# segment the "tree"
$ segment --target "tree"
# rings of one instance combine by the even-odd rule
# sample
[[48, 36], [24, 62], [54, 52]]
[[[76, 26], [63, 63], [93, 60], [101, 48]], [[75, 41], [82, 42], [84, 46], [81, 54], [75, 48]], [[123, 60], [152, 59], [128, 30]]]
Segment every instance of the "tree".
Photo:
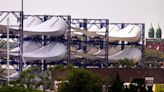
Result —
[[43, 86], [43, 91], [45, 91], [45, 89], [50, 88], [51, 82], [50, 75], [50, 71], [46, 70], [47, 71], [44, 71], [38, 75], [39, 80], [40, 79], [37, 84], [34, 84], [38, 86]]
[[145, 60], [151, 61], [154, 60], [159, 61], [163, 61], [164, 59], [164, 54], [156, 50], [146, 48], [144, 52]]
[[146, 89], [145, 80], [143, 79], [133, 79], [130, 84], [128, 88], [128, 85], [125, 85], [124, 87], [124, 83], [120, 78], [120, 77], [118, 73], [115, 73], [117, 74], [113, 77], [112, 78], [109, 83], [110, 86], [108, 92], [148, 92]]
[[123, 89], [124, 91], [124, 87], [123, 83], [124, 83], [120, 78], [119, 74], [117, 72], [116, 75], [112, 77], [109, 83], [110, 86], [108, 92], [122, 92]]
[[79, 68], [77, 69], [71, 69], [71, 72], [70, 70], [69, 75], [67, 81], [66, 80], [60, 85], [59, 90], [58, 92], [102, 92], [102, 81], [99, 77], [84, 69]]
[[6, 74], [4, 73], [4, 69], [1, 68], [1, 65], [0, 67], [0, 86], [2, 86], [6, 84], [5, 82], [4, 84], [4, 80], [2, 79], [4, 79]]
[[156, 50], [146, 48], [144, 52], [144, 55], [145, 63], [151, 63], [155, 65], [158, 63], [156, 62], [164, 61], [164, 54]]
[[10, 82], [12, 83], [16, 86], [22, 86], [26, 85], [27, 89], [31, 89], [32, 90], [37, 88], [38, 84], [38, 80], [34, 79], [38, 77], [38, 70], [40, 70], [39, 67], [35, 66], [33, 67], [32, 67], [28, 69], [21, 72], [19, 78], [17, 80]]
[[39, 67], [35, 66], [33, 67], [32, 67], [28, 69], [21, 72], [19, 78], [17, 80], [11, 81], [11, 84], [14, 84], [14, 87], [18, 87], [20, 88], [30, 90], [27, 92], [31, 91], [30, 92], [32, 91], [33, 92], [33, 90], [40, 89], [38, 88], [42, 87], [44, 92], [45, 90], [45, 89], [49, 88], [51, 83], [50, 80], [50, 71], [46, 70], [45, 71], [41, 71]]

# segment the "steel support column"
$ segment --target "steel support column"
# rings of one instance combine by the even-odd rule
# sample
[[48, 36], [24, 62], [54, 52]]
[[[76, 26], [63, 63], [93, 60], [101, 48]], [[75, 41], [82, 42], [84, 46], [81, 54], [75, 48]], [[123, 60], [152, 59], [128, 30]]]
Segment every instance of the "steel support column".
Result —
[[70, 63], [70, 60], [71, 56], [70, 58], [71, 50], [70, 52], [71, 42], [71, 16], [68, 16], [67, 21], [68, 26], [67, 35], [67, 65], [71, 64]]
[[106, 20], [106, 24], [105, 25], [106, 29], [105, 36], [105, 67], [108, 68], [108, 58], [109, 54], [108, 49], [109, 51], [108, 47], [109, 49], [109, 43], [108, 45], [109, 39], [108, 40], [109, 36], [108, 38], [109, 30], [108, 32], [109, 28], [109, 20]]
[[[123, 50], [125, 46], [124, 41], [121, 41], [121, 50]], [[124, 28], [125, 26], [124, 22], [121, 26], [121, 28]]]
[[20, 35], [19, 33], [20, 39], [20, 54], [19, 67], [20, 73], [22, 71], [23, 67], [23, 25], [24, 13], [25, 12], [21, 11], [20, 16], [20, 27], [19, 25], [20, 29]]
[[142, 53], [141, 66], [144, 67], [145, 67], [145, 66], [144, 62], [145, 64], [144, 59], [144, 52], [145, 48], [144, 44], [145, 42], [144, 37], [145, 39], [144, 35], [145, 37], [145, 24], [142, 24]]

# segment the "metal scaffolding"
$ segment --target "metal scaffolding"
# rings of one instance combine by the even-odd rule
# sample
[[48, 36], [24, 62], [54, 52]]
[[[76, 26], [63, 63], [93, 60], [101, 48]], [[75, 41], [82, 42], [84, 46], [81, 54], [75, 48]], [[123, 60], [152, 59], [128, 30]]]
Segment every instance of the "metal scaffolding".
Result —
[[112, 45], [121, 45], [121, 49], [123, 50], [125, 46], [131, 46], [129, 45], [135, 46], [141, 49], [142, 55], [141, 61], [139, 66], [144, 67], [145, 67], [144, 64], [144, 44], [145, 30], [145, 24], [143, 23], [110, 23], [110, 25], [116, 25], [121, 29], [122, 29], [128, 26], [129, 25], [136, 25], [140, 27], [142, 31], [141, 32], [141, 36], [140, 41], [136, 42], [129, 42], [121, 41], [120, 43], [116, 43], [110, 42], [107, 44]]
[[[18, 45], [19, 47], [20, 45], [21, 51], [20, 49], [20, 54], [19, 59], [15, 59], [19, 61], [16, 63], [15, 61], [14, 63], [12, 59], [10, 62], [10, 64], [14, 65], [12, 64], [18, 64], [19, 68], [19, 70], [22, 70], [22, 56], [20, 56], [24, 53], [22, 52], [23, 48], [23, 44], [21, 43], [23, 38], [23, 12], [21, 11], [0, 11], [0, 19], [1, 17], [0, 22], [1, 23], [5, 22], [7, 18], [11, 18], [9, 19], [13, 21], [18, 24], [9, 24], [9, 27], [15, 27], [19, 28], [19, 32], [9, 32], [9, 38], [14, 39], [15, 39], [19, 40]], [[7, 37], [7, 36], [6, 32], [8, 31], [4, 32], [1, 30], [1, 36], [0, 38], [3, 39]], [[2, 64], [6, 64], [5, 60], [3, 59], [1, 63]]]
[[[69, 56], [70, 58], [69, 54], [70, 56], [69, 52], [70, 48], [69, 49], [70, 45], [70, 27], [71, 29], [70, 25], [71, 21], [71, 16], [67, 15], [24, 15], [25, 18], [28, 18], [29, 16], [33, 16], [37, 17], [43, 21], [43, 22], [48, 20], [52, 18], [53, 17], [57, 17], [61, 18], [66, 21], [67, 25], [68, 23], [68, 28], [65, 34], [59, 37], [47, 36], [42, 36], [40, 35], [32, 37], [34, 38], [28, 37], [24, 38], [27, 40], [31, 40], [35, 39], [36, 41], [36, 39], [40, 41], [44, 47], [45, 44], [46, 46], [47, 44], [47, 43], [55, 41], [57, 42], [61, 42], [65, 44], [67, 47], [67, 60], [63, 60], [65, 59], [58, 61], [58, 62], [62, 63], [69, 64], [69, 59], [70, 61]], [[30, 63], [28, 61], [27, 64], [38, 65], [42, 65], [44, 71], [47, 67], [47, 65], [53, 65], [57, 63], [57, 62], [52, 62], [54, 61], [50, 62], [46, 62], [44, 59], [42, 63], [39, 63], [38, 61]]]
[[[102, 64], [102, 67], [106, 66], [107, 68], [108, 64], [108, 51], [107, 52], [106, 50], [108, 50], [108, 29], [109, 20], [107, 19], [72, 19], [71, 22], [71, 26], [73, 26], [77, 28], [86, 30], [90, 29], [94, 24], [95, 27], [96, 25], [98, 29], [105, 28], [106, 28], [105, 35], [103, 38], [96, 37], [92, 37], [88, 35], [84, 34], [80, 36], [72, 37], [71, 36], [72, 41], [71, 39], [71, 44], [75, 46], [76, 45], [78, 45], [78, 49], [82, 49], [84, 52], [85, 55], [87, 53], [87, 49], [88, 45], [99, 46], [100, 49], [100, 47], [104, 49], [105, 49], [105, 59], [99, 64]], [[94, 62], [90, 60], [85, 57], [81, 57], [83, 58], [78, 58], [79, 61], [80, 59], [80, 63], [78, 60], [78, 63], [76, 63], [77, 61], [75, 60], [75, 65], [77, 64], [81, 64], [79, 65], [83, 67], [85, 66], [85, 62]], [[74, 61], [73, 59], [72, 61]], [[70, 52], [71, 54], [71, 51]]]
[[[65, 43], [63, 44], [67, 45], [67, 60], [62, 60], [59, 62], [68, 61], [68, 62], [66, 62], [68, 65], [70, 58], [69, 60], [69, 48], [70, 50], [69, 46], [70, 42], [69, 41], [70, 35], [69, 37], [70, 33], [70, 30], [71, 16], [67, 15], [24, 15], [22, 11], [0, 11], [0, 22], [3, 22], [9, 15], [13, 15], [13, 17], [14, 17], [16, 21], [19, 25], [10, 25], [11, 28], [11, 26], [14, 27], [18, 27], [20, 31], [15, 33], [11, 32], [10, 33], [10, 38], [15, 39], [15, 38], [19, 39], [18, 43], [18, 47], [20, 47], [20, 54], [19, 58], [13, 57], [15, 58], [11, 58], [10, 63], [10, 64], [19, 66], [17, 68], [19, 67], [19, 71], [22, 71], [22, 69], [25, 64], [25, 62], [23, 62], [23, 57], [22, 59], [23, 51], [23, 47], [24, 41], [39, 41], [42, 45], [46, 45], [48, 41], [49, 42], [54, 41]], [[52, 18], [53, 17], [59, 17], [64, 19], [68, 25], [67, 33], [59, 37], [55, 37], [51, 36], [53, 37], [42, 36], [40, 35], [29, 37], [24, 36], [23, 31], [23, 23], [24, 19], [26, 19], [30, 16], [34, 16], [38, 18], [44, 22], [45, 21]], [[34, 65], [42, 65], [46, 70], [47, 65], [51, 65], [56, 63], [52, 62], [48, 62], [48, 64], [45, 60], [43, 63], [39, 63], [38, 61], [33, 61], [35, 62], [30, 63], [32, 62], [26, 62], [27, 65], [31, 64]], [[7, 37], [6, 32], [5, 34], [2, 30], [1, 33], [2, 34], [0, 38], [3, 39]], [[6, 64], [6, 61], [5, 60], [1, 60], [0, 64]], [[68, 38], [68, 42], [67, 40]]]
[[[75, 64], [75, 66], [80, 66], [85, 67], [88, 65], [94, 66], [95, 65], [102, 68], [106, 67], [107, 68], [110, 63], [109, 59], [108, 58], [109, 54], [108, 50], [110, 46], [114, 45], [119, 46], [117, 45], [121, 46], [122, 51], [123, 50], [125, 46], [130, 46], [128, 45], [136, 46], [141, 49], [142, 53], [142, 59], [140, 64], [143, 68], [144, 66], [144, 40], [145, 28], [145, 24], [141, 23], [109, 23], [109, 19], [79, 19], [81, 18], [75, 19], [71, 19], [71, 16], [67, 15], [25, 15], [24, 16], [23, 11], [0, 11], [0, 23], [4, 21], [7, 17], [12, 15], [14, 19], [15, 23], [19, 24], [17, 25], [10, 25], [13, 27], [17, 27], [19, 28], [19, 32], [10, 32], [9, 38], [20, 40], [18, 41], [18, 45], [20, 48], [20, 54], [19, 59], [17, 58], [11, 58], [10, 64], [19, 66], [19, 69], [21, 72], [24, 64], [22, 56], [23, 54], [23, 45], [24, 41], [34, 41], [36, 40], [40, 42], [43, 46], [47, 44], [52, 41], [55, 41], [64, 43], [67, 47], [67, 52], [66, 57], [68, 58], [55, 62], [48, 62], [44, 61], [42, 62], [38, 61], [30, 62], [26, 62], [27, 65], [31, 64], [34, 65], [42, 65], [46, 70], [47, 65], [62, 64], [60, 63], [67, 65], [71, 64]], [[44, 36], [40, 35], [29, 37], [25, 37], [23, 31], [23, 23], [24, 19], [28, 18], [29, 16], [33, 16], [37, 17], [44, 22], [45, 21], [52, 18], [53, 17], [58, 17], [62, 18], [67, 22], [68, 26], [68, 28], [65, 34], [59, 37], [48, 36]], [[109, 42], [109, 36], [108, 38], [109, 30], [109, 25], [111, 24], [116, 25], [121, 29], [129, 25], [137, 25], [142, 29], [142, 33], [141, 40], [138, 42], [127, 42], [123, 41], [115, 42]], [[95, 47], [100, 49], [104, 49], [105, 53], [105, 54], [103, 59], [99, 59], [95, 61], [87, 58], [84, 56], [79, 58], [73, 59], [73, 55], [71, 49], [73, 45], [77, 50], [81, 50], [85, 51], [82, 53], [87, 55], [87, 54], [89, 46], [91, 47]], [[76, 36], [72, 36], [71, 33], [72, 35], [71, 27], [74, 27], [83, 30], [88, 30], [93, 26], [97, 26], [98, 29], [105, 28], [105, 33], [104, 31], [105, 36], [101, 37], [95, 36], [91, 36], [87, 34], [84, 34]], [[1, 34], [0, 38], [3, 39], [7, 37], [6, 32], [5, 32], [0, 29]], [[6, 64], [5, 59], [1, 59], [1, 64]]]

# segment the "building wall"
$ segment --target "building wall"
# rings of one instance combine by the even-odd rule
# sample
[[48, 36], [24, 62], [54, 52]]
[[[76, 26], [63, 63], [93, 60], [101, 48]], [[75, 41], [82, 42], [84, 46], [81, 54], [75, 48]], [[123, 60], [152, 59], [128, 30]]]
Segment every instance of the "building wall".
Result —
[[141, 78], [145, 79], [145, 77], [153, 77], [154, 79], [153, 83], [164, 83], [164, 69], [160, 68], [132, 68], [134, 69], [130, 68], [96, 68], [98, 69], [94, 68], [92, 69], [87, 69], [89, 70], [95, 74], [100, 76], [104, 79], [108, 79], [112, 77], [117, 73], [119, 74], [121, 79], [125, 82], [131, 82], [131, 80], [137, 78]]
[[160, 39], [162, 40], [153, 39], [149, 40], [151, 39], [147, 39], [146, 42], [146, 47], [152, 49], [159, 51], [163, 53], [164, 53], [164, 40]]

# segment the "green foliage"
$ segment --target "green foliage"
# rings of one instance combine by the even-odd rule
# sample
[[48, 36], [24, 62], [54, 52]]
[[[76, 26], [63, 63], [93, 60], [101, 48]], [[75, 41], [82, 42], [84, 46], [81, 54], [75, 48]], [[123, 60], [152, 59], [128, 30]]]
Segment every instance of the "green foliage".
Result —
[[151, 49], [147, 49], [147, 47], [144, 52], [145, 61], [163, 61], [164, 59], [164, 54], [156, 50]]
[[55, 72], [57, 70], [61, 71], [65, 70], [65, 69], [63, 65], [55, 65], [54, 67], [50, 67], [49, 69], [50, 71]]
[[0, 90], [0, 92], [41, 92], [43, 91], [35, 90], [31, 90], [20, 87], [1, 87]]
[[36, 89], [38, 89], [41, 85], [43, 88], [44, 91], [45, 89], [50, 87], [51, 81], [50, 76], [50, 72], [51, 71], [47, 70], [41, 72], [39, 67], [35, 66], [30, 68], [26, 70], [25, 70], [20, 73], [20, 76], [17, 80], [9, 82], [12, 84], [16, 87], [21, 87], [33, 90]]
[[130, 67], [134, 65], [135, 65], [133, 60], [127, 59], [121, 59], [123, 60], [119, 60], [119, 65], [123, 65], [121, 66], [127, 65], [125, 66]]
[[112, 77], [109, 84], [110, 86], [108, 92], [122, 92], [122, 91], [124, 88], [123, 82], [120, 78], [119, 74], [117, 73], [116, 75]]
[[10, 82], [15, 86], [17, 86], [21, 87], [19, 86], [24, 87], [26, 84], [27, 89], [35, 89], [39, 86], [41, 86], [37, 84], [39, 84], [38, 81], [35, 80], [36, 77], [38, 77], [38, 73], [35, 72], [40, 69], [38, 68], [40, 67], [35, 67], [37, 66], [33, 67], [32, 67], [28, 69], [21, 72], [19, 78], [16, 80]]
[[[4, 69], [0, 68], [0, 80], [2, 77], [3, 79], [5, 75], [4, 70]], [[0, 65], [0, 67], [1, 67], [1, 66]]]
[[[6, 73], [4, 73], [4, 69], [0, 68], [0, 86], [8, 85], [6, 84], [8, 83], [4, 81], [4, 79], [6, 75]], [[0, 67], [1, 67], [1, 66], [0, 65]]]
[[37, 75], [37, 74], [32, 72], [39, 70], [39, 67], [32, 67], [29, 69], [25, 70], [20, 73], [20, 78], [17, 80], [22, 84], [26, 84], [27, 86], [27, 88], [32, 89], [33, 89], [33, 85], [37, 84], [36, 83], [36, 81], [34, 80]]
[[126, 86], [122, 85], [125, 83], [120, 79], [120, 77], [118, 73], [113, 77], [112, 77], [109, 83], [110, 86], [108, 92], [149, 92], [146, 90], [145, 81], [144, 79], [133, 79], [130, 84], [128, 88], [126, 84]]
[[90, 72], [83, 69], [77, 68], [79, 69], [72, 69], [69, 73], [68, 81], [66, 81], [61, 84], [59, 88], [59, 92], [100, 92], [102, 91], [101, 87], [102, 89], [102, 80], [98, 77], [90, 73]]
[[49, 71], [45, 71], [38, 75], [38, 78], [40, 78], [40, 80], [37, 84], [38, 86], [42, 85], [43, 86], [43, 90], [50, 87], [51, 83], [51, 81], [50, 76], [51, 76]]

